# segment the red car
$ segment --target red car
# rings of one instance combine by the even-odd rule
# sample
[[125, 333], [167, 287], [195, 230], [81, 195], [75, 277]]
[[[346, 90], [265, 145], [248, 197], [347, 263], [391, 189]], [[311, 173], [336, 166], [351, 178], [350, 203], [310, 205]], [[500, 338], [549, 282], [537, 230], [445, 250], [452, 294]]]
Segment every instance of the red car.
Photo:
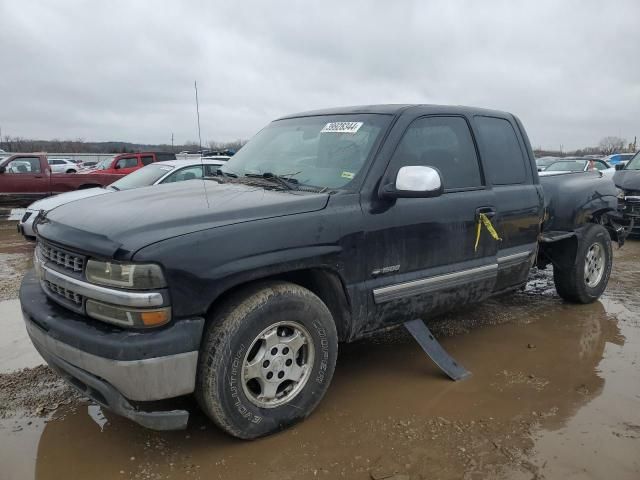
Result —
[[175, 154], [163, 152], [140, 152], [142, 153], [124, 154], [118, 155], [111, 159], [104, 160], [98, 163], [93, 169], [84, 171], [84, 173], [91, 174], [97, 173], [128, 174], [151, 163], [161, 161], [176, 160]]

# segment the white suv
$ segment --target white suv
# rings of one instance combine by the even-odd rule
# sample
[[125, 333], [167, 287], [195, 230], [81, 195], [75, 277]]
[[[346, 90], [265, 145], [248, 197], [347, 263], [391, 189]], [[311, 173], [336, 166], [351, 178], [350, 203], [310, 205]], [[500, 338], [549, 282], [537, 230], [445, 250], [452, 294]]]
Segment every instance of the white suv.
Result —
[[48, 163], [51, 169], [51, 173], [75, 173], [79, 170], [79, 166], [70, 159], [66, 158], [48, 158]]

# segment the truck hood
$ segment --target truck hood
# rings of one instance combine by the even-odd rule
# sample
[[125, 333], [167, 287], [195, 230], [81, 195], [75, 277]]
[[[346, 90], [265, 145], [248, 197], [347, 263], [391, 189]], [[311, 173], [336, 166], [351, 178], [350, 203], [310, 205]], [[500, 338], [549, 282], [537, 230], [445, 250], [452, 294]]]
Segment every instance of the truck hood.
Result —
[[113, 192], [116, 190], [104, 188], [90, 188], [86, 189], [76, 190], [56, 195], [39, 200], [29, 205], [28, 210], [41, 211], [39, 210], [49, 211], [64, 204], [78, 200]]
[[640, 170], [621, 170], [616, 172], [613, 178], [614, 182], [618, 188], [625, 190], [640, 191]]
[[44, 238], [81, 251], [108, 258], [128, 258], [141, 248], [156, 242], [202, 230], [240, 223], [321, 210], [327, 205], [329, 195], [325, 193], [311, 193], [295, 191], [273, 191], [258, 187], [239, 184], [219, 184], [214, 181], [190, 180], [171, 184], [147, 187], [113, 193], [107, 196], [91, 197], [60, 206], [46, 214], [37, 226], [38, 234]]

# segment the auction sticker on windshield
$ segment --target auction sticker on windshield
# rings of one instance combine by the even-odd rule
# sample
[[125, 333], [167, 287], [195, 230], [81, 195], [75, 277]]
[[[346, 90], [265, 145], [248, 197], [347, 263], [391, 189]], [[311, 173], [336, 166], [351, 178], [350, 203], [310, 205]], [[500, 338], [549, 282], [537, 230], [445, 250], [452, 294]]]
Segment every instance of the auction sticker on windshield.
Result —
[[321, 133], [356, 133], [360, 128], [363, 124], [363, 122], [330, 122], [325, 125], [321, 131]]

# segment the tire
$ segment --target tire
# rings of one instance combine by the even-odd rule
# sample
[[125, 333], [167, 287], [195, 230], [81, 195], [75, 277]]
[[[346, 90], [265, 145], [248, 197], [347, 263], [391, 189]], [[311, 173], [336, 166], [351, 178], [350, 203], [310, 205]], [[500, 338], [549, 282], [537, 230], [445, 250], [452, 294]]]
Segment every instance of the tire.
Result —
[[[195, 396], [201, 408], [217, 426], [229, 434], [242, 439], [254, 439], [286, 428], [307, 417], [319, 403], [327, 390], [333, 375], [338, 351], [337, 332], [332, 316], [325, 304], [314, 294], [305, 288], [286, 282], [260, 283], [237, 292], [218, 309], [209, 319], [200, 352]], [[282, 380], [275, 379], [286, 371]], [[302, 338], [307, 342], [299, 347]], [[297, 382], [288, 378], [300, 378]]]
[[[612, 267], [612, 251], [611, 240], [608, 232], [603, 226], [594, 224], [587, 227], [579, 239], [575, 262], [565, 265], [554, 265], [554, 281], [557, 293], [566, 301], [585, 304], [591, 303], [598, 299], [607, 287]], [[597, 263], [600, 267], [595, 267], [593, 261], [589, 262], [594, 255], [602, 261]]]
[[67, 174], [76, 173], [76, 170], [72, 169], [70, 169], [66, 171]]

